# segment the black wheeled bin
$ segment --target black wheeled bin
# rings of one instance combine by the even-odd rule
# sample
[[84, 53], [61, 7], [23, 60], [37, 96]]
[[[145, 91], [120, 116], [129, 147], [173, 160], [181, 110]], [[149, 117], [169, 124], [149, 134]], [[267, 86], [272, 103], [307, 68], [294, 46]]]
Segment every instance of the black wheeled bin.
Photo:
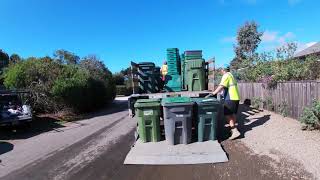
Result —
[[166, 140], [170, 145], [181, 144], [186, 144], [191, 143], [192, 137], [192, 124], [193, 110], [194, 102], [192, 102], [190, 98], [184, 97], [173, 97], [169, 98], [164, 98], [161, 103], [163, 107], [164, 120], [165, 136]]
[[128, 99], [128, 101], [129, 115], [132, 117], [136, 116], [135, 115], [135, 110], [134, 105], [138, 99], [149, 99], [149, 97], [145, 95], [136, 94], [132, 94]]
[[199, 142], [201, 142], [211, 140], [216, 140], [217, 120], [218, 114], [219, 108], [220, 110], [221, 105], [220, 101], [215, 98], [193, 98], [193, 101], [197, 103], [196, 108], [197, 113], [196, 117], [197, 121], [197, 129], [196, 127], [198, 143]]

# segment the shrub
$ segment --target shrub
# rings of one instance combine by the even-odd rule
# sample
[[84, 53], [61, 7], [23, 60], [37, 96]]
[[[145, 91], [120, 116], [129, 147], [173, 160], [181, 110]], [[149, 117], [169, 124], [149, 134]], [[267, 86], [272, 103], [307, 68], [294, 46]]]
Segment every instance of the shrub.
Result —
[[132, 94], [132, 87], [128, 87], [125, 85], [117, 85], [116, 87], [117, 91], [116, 89], [117, 93], [117, 95], [123, 95], [127, 96]]
[[252, 100], [252, 107], [256, 109], [259, 109], [261, 106], [263, 102], [262, 98], [258, 97], [253, 97]]
[[88, 88], [88, 82], [90, 78], [89, 72], [86, 71], [75, 66], [68, 65], [63, 67], [63, 71], [60, 76], [56, 79], [52, 87], [51, 93], [55, 99], [57, 101], [65, 108], [69, 108], [75, 110], [81, 110], [85, 109], [84, 106], [90, 105], [90, 104], [87, 99], [87, 95], [88, 95], [86, 92]]
[[320, 120], [320, 100], [316, 101], [318, 100], [314, 100], [312, 106], [312, 110], [319, 120]]
[[282, 101], [279, 106], [279, 112], [282, 116], [287, 117], [289, 113], [288, 110], [289, 112], [288, 107], [288, 105], [286, 101]]
[[120, 73], [116, 73], [115, 75], [114, 73], [114, 78], [116, 85], [124, 85], [125, 83], [124, 75]]
[[274, 111], [274, 107], [273, 100], [271, 96], [267, 96], [264, 101], [265, 102], [263, 102], [266, 109], [272, 111]]
[[311, 129], [319, 128], [320, 124], [319, 118], [317, 118], [317, 117], [311, 109], [306, 107], [307, 108], [304, 108], [303, 112], [300, 118], [299, 119], [301, 123], [305, 124], [306, 128], [305, 126], [304, 129], [313, 130]]
[[28, 58], [28, 59], [9, 66], [4, 75], [4, 85], [9, 89], [28, 89], [31, 93], [30, 103], [36, 112], [56, 112], [66, 108], [76, 112], [93, 110], [94, 108], [98, 108], [111, 101], [115, 98], [115, 84], [111, 72], [106, 68], [102, 62], [90, 59], [86, 59], [81, 65], [75, 64], [62, 64], [57, 61], [52, 60], [49, 56], [42, 58]]
[[26, 89], [30, 91], [31, 95], [30, 99], [30, 103], [35, 111], [42, 112], [46, 112], [55, 111], [59, 106], [54, 100], [50, 92], [50, 91], [55, 80], [59, 75], [63, 66], [53, 61], [47, 57], [44, 58], [29, 58], [16, 64], [11, 66], [5, 71], [4, 78], [4, 84], [6, 88], [11, 89]]
[[313, 104], [312, 104], [311, 108], [309, 107], [305, 107], [302, 114], [299, 119], [301, 123], [305, 124], [306, 128], [304, 128], [309, 130], [316, 129], [320, 129], [320, 100], [314, 100]]

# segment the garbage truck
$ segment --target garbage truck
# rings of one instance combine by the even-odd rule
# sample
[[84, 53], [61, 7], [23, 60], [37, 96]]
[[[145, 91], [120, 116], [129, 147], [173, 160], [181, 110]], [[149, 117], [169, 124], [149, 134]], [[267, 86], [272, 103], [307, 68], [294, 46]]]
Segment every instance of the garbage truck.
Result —
[[131, 62], [132, 78], [132, 84], [138, 86], [133, 88], [133, 93], [128, 99], [129, 116], [138, 122], [135, 134], [135, 143], [132, 147], [123, 164], [148, 164], [153, 165], [186, 164], [213, 163], [229, 161], [227, 157], [217, 140], [217, 124], [221, 110], [221, 104], [219, 99], [215, 97], [205, 98], [210, 92], [207, 87], [215, 87], [207, 84], [214, 82], [208, 79], [209, 75], [209, 63], [202, 58], [202, 50], [185, 51], [181, 56], [177, 48], [167, 48], [167, 59], [168, 71], [164, 82], [160, 82], [161, 78], [159, 74], [156, 70], [157, 68], [153, 62], [143, 62], [139, 63]]

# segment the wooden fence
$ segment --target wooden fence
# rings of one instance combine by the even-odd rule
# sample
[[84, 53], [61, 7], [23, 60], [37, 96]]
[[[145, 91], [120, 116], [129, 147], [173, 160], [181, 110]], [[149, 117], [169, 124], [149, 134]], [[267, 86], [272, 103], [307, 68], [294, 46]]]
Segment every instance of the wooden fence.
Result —
[[283, 82], [277, 84], [276, 88], [272, 89], [268, 89], [264, 87], [262, 83], [239, 83], [239, 89], [241, 96], [241, 100], [250, 99], [251, 101], [253, 97], [259, 97], [263, 100], [270, 99], [272, 102], [275, 112], [280, 112], [280, 109], [285, 103], [288, 115], [289, 116], [298, 119], [302, 113], [304, 107], [311, 105], [314, 99], [320, 100], [320, 81], [301, 81], [293, 82], [289, 82]]

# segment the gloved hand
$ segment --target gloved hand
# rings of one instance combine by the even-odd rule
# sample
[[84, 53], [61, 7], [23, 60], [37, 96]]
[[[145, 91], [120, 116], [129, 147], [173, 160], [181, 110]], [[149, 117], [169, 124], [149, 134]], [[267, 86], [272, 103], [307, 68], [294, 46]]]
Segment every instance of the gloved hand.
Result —
[[214, 94], [210, 93], [206, 96], [204, 97], [207, 98], [214, 96], [212, 95]]

